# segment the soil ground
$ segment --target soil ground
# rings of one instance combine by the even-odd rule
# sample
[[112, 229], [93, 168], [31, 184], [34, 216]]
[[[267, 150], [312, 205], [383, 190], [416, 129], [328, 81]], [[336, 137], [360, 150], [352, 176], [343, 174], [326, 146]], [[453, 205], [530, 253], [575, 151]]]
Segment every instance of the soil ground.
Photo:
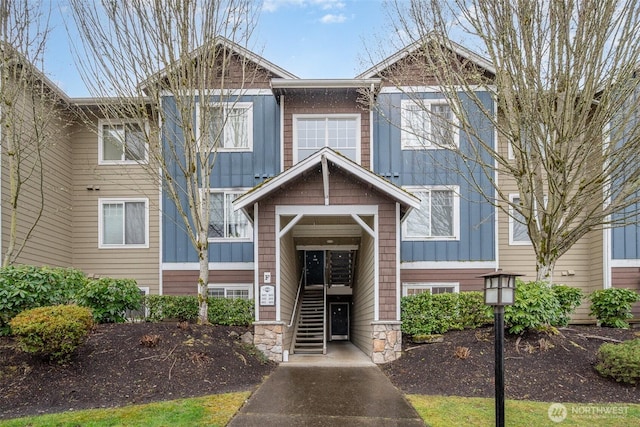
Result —
[[[248, 328], [187, 325], [180, 327], [175, 323], [102, 324], [97, 326], [87, 341], [66, 364], [53, 363], [19, 352], [10, 337], [0, 337], [0, 419], [79, 409], [119, 406], [211, 394], [255, 389], [276, 366], [262, 357], [253, 347], [242, 343], [239, 338]], [[505, 378], [507, 398], [562, 402], [639, 402], [640, 389], [600, 377], [593, 368], [597, 348], [608, 339], [623, 340], [635, 338], [636, 331], [589, 327], [574, 327], [561, 330], [559, 335], [527, 334], [519, 338], [507, 335], [505, 346]], [[405, 393], [493, 397], [493, 332], [492, 328], [447, 333], [441, 343], [416, 344], [406, 340], [403, 358], [381, 367], [393, 383]], [[146, 346], [142, 342], [158, 336], [157, 345]]]

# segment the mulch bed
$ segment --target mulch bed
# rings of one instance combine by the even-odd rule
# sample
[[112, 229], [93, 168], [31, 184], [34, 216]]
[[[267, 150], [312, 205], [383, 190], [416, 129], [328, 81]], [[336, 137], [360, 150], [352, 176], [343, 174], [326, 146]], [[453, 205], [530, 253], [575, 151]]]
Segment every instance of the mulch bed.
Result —
[[[640, 388], [619, 383], [614, 380], [601, 377], [594, 369], [598, 347], [611, 339], [622, 341], [640, 337], [639, 330], [626, 330], [588, 326], [573, 326], [560, 329], [558, 336], [544, 333], [526, 333], [522, 336], [505, 334], [505, 360], [504, 364], [505, 394], [507, 399], [559, 402], [594, 403], [617, 402], [640, 403]], [[382, 367], [393, 383], [404, 392], [414, 394], [494, 397], [494, 333], [492, 327], [474, 330], [452, 331], [443, 336], [443, 342], [419, 345], [406, 340], [404, 357]]]
[[[234, 327], [187, 325], [180, 327], [175, 323], [140, 323], [132, 324], [98, 325], [87, 341], [67, 364], [51, 363], [18, 351], [10, 337], [0, 337], [0, 419], [89, 408], [110, 407], [236, 391], [254, 390], [277, 365], [265, 360], [253, 347], [243, 344], [238, 337], [250, 329]], [[574, 327], [560, 330], [561, 335], [526, 334], [521, 337], [507, 335], [505, 346], [506, 398], [569, 402], [640, 402], [640, 389], [600, 377], [593, 368], [597, 348], [608, 339], [623, 340], [635, 338], [637, 331], [590, 327]], [[415, 344], [406, 340], [403, 358], [381, 367], [397, 387], [407, 393], [493, 397], [493, 328], [448, 332], [441, 343]], [[155, 340], [154, 335], [158, 337], [157, 345], [144, 345], [143, 341]]]
[[[120, 406], [227, 392], [250, 390], [256, 387], [276, 366], [273, 362], [267, 361], [250, 346], [242, 344], [240, 337], [248, 328], [182, 324], [182, 328], [175, 323], [132, 323], [122, 324], [98, 325], [87, 341], [67, 364], [50, 363], [16, 350], [12, 339], [0, 336], [0, 419], [78, 409]], [[153, 346], [154, 336], [159, 336], [157, 345]], [[150, 346], [141, 343], [145, 340], [151, 340]]]

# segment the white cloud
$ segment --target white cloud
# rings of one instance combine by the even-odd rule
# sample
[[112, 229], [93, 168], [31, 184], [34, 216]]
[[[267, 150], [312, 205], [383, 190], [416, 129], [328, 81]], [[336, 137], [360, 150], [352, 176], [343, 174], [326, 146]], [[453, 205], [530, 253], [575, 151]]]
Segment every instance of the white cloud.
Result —
[[291, 6], [298, 7], [318, 7], [323, 10], [339, 9], [343, 9], [345, 5], [344, 1], [340, 0], [264, 0], [262, 9], [266, 12], [274, 12], [283, 7]]
[[342, 14], [337, 15], [331, 14], [327, 14], [320, 19], [320, 22], [325, 24], [329, 24], [342, 23], [346, 21], [346, 16]]

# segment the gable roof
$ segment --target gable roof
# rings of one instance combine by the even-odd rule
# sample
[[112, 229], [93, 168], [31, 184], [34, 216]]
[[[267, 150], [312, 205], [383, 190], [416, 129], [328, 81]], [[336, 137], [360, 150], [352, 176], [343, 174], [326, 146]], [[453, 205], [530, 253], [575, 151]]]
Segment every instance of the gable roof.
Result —
[[307, 158], [299, 162], [289, 169], [253, 188], [232, 203], [235, 210], [241, 209], [245, 210], [261, 199], [278, 190], [283, 186], [295, 180], [318, 165], [326, 161], [331, 163], [386, 195], [411, 209], [420, 207], [420, 199], [407, 191], [368, 170], [326, 146]]
[[430, 34], [412, 43], [399, 51], [376, 64], [356, 77], [356, 79], [362, 79], [373, 78], [377, 76], [383, 71], [420, 49], [430, 40], [441, 40], [440, 43], [449, 48], [455, 53], [491, 73], [495, 75], [495, 68], [491, 62], [467, 48], [447, 38], [439, 36], [434, 33]]
[[[282, 79], [298, 79], [297, 76], [276, 65], [246, 48], [222, 36], [216, 36], [213, 42], [214, 46], [218, 45], [235, 53], [245, 58]], [[150, 83], [167, 75], [172, 69], [178, 67], [176, 65], [165, 68], [155, 73], [143, 81], [139, 83], [139, 87], [143, 89], [147, 87]], [[204, 53], [207, 49], [211, 48], [211, 44], [206, 44], [197, 48], [191, 52], [188, 59], [195, 59]]]

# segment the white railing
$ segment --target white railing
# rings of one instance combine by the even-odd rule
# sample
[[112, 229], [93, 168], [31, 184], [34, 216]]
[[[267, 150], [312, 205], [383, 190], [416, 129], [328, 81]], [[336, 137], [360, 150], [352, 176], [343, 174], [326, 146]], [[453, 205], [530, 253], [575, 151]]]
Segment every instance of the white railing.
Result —
[[296, 318], [297, 313], [298, 303], [300, 299], [300, 295], [302, 287], [304, 276], [304, 269], [303, 269], [300, 280], [294, 305], [291, 317], [290, 322], [287, 326], [289, 328], [292, 326]]

